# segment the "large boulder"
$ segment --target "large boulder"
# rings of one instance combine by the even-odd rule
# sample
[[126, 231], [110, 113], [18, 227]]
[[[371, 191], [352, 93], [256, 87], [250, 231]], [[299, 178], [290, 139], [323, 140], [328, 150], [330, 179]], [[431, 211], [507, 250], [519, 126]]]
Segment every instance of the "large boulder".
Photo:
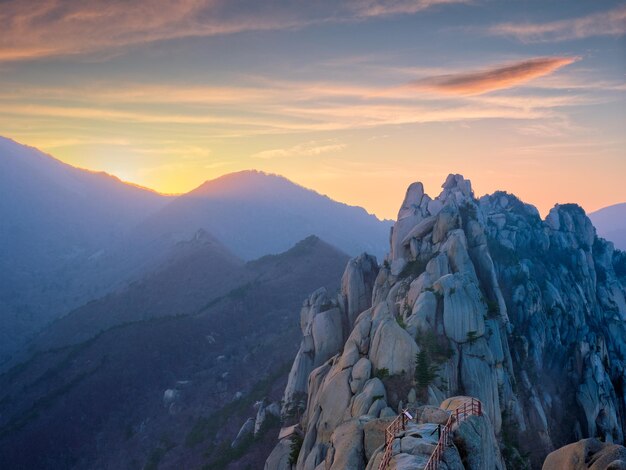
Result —
[[450, 412], [442, 409], [442, 408], [429, 405], [426, 405], [419, 408], [416, 412], [416, 418], [419, 423], [433, 423], [443, 425], [445, 425], [448, 420], [450, 416]]
[[343, 274], [341, 292], [345, 299], [348, 331], [351, 331], [359, 314], [371, 307], [372, 297], [372, 290], [378, 274], [378, 265], [375, 257], [364, 253], [350, 260]]
[[362, 356], [353, 367], [352, 370], [350, 385], [351, 391], [354, 393], [358, 393], [362, 388], [366, 381], [370, 378], [372, 370], [372, 366], [370, 361], [366, 358]]
[[364, 450], [366, 459], [370, 460], [375, 451], [385, 443], [385, 431], [386, 429], [396, 417], [394, 412], [394, 415], [389, 417], [369, 420], [364, 423]]
[[620, 445], [604, 443], [595, 438], [588, 438], [565, 446], [550, 453], [545, 460], [541, 470], [626, 470], [626, 448]]
[[331, 439], [331, 448], [327, 455], [327, 464], [329, 455], [333, 457], [330, 467], [325, 466], [331, 470], [362, 470], [365, 466], [365, 462], [363, 443], [363, 425], [358, 419], [355, 419], [342, 423], [334, 432]]
[[265, 463], [264, 470], [292, 470], [291, 464], [289, 463], [291, 450], [291, 439], [286, 438], [279, 441], [270, 454]]
[[297, 353], [289, 374], [283, 397], [283, 414], [287, 413], [289, 408], [298, 397], [306, 393], [307, 389], [307, 382], [310, 374], [313, 369], [313, 359], [311, 354], [303, 351], [303, 345]]
[[437, 300], [436, 295], [431, 291], [424, 291], [418, 296], [413, 308], [412, 313], [406, 321], [406, 331], [413, 337], [415, 337], [417, 333], [424, 333], [434, 331], [436, 326]]
[[343, 346], [342, 314], [339, 308], [330, 308], [330, 309], [319, 313], [314, 317], [312, 325], [312, 333], [315, 351], [314, 363], [314, 367], [317, 367], [339, 352]]
[[418, 348], [414, 340], [407, 331], [400, 327], [396, 320], [390, 316], [388, 316], [381, 321], [375, 333], [370, 348], [370, 359], [375, 369], [387, 369], [390, 375], [407, 373], [413, 375], [415, 364], [415, 357], [418, 351]]
[[467, 281], [463, 274], [446, 274], [435, 283], [436, 290], [443, 293], [443, 323], [446, 336], [458, 343], [468, 342], [485, 334], [485, 325], [484, 318], [486, 314], [486, 309], [480, 291], [476, 285]]
[[342, 421], [344, 414], [349, 407], [352, 396], [349, 383], [350, 375], [350, 370], [347, 369], [329, 376], [325, 381], [319, 394], [318, 400], [321, 410], [317, 431], [320, 440], [328, 441], [332, 433], [335, 429]]
[[[367, 414], [374, 402], [380, 400], [386, 400], [386, 392], [383, 383], [377, 378], [372, 378], [366, 382], [362, 392], [355, 396], [352, 403], [351, 413], [353, 417], [359, 417]], [[385, 407], [385, 404], [381, 409]]]
[[502, 470], [506, 470], [493, 429], [486, 415], [478, 416], [471, 416], [461, 423], [459, 427], [454, 431], [453, 440], [465, 464], [465, 469], [470, 470], [480, 470], [485, 469]]

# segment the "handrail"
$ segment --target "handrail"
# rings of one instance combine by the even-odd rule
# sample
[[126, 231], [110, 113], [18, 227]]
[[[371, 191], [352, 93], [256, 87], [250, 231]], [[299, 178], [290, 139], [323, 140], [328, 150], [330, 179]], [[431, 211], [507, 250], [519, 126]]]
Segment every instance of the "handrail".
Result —
[[[427, 463], [423, 470], [437, 470], [442, 459], [445, 449], [449, 444], [449, 439], [454, 425], [458, 425], [472, 415], [482, 416], [482, 403], [477, 399], [471, 397], [470, 402], [466, 401], [460, 406], [455, 409], [449, 417], [445, 425], [441, 430], [438, 442]], [[392, 457], [392, 443], [398, 433], [406, 429], [406, 424], [409, 418], [408, 410], [404, 409], [385, 430], [385, 450], [382, 459], [377, 470], [387, 470]]]
[[470, 416], [474, 415], [478, 416], [482, 415], [482, 405], [480, 401], [472, 397], [469, 403], [466, 401], [460, 406], [456, 408], [449, 418], [445, 426], [442, 428], [439, 440], [424, 469], [425, 470], [437, 470], [442, 459], [445, 449], [449, 444], [449, 437], [452, 430], [452, 426], [455, 424], [458, 426]]
[[385, 430], [385, 450], [383, 457], [379, 466], [379, 470], [386, 470], [392, 456], [392, 443], [398, 433], [405, 430], [408, 419], [408, 410], [404, 409]]

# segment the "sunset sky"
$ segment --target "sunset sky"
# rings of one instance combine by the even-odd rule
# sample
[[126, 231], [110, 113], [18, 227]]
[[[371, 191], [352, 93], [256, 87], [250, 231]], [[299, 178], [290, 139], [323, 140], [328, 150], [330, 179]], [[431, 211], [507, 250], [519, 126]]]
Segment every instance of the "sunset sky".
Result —
[[138, 1], [0, 0], [0, 134], [39, 148], [72, 165], [112, 173], [122, 179], [168, 193], [185, 192], [221, 174], [252, 168], [279, 174], [340, 201], [362, 206], [381, 217], [394, 218], [408, 183], [419, 179], [434, 196], [448, 173], [461, 173], [472, 180], [477, 196], [502, 188], [537, 206], [544, 213], [557, 202], [579, 202], [588, 212], [626, 199], [626, 1], [373, 0], [225, 1], [220, 0]]

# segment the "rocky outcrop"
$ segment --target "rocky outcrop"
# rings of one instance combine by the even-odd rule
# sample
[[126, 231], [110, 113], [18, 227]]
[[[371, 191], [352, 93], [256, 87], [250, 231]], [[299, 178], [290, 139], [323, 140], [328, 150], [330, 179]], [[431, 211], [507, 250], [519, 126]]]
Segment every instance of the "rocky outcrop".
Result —
[[[308, 378], [311, 371], [341, 351], [349, 332], [353, 329], [357, 314], [371, 306], [371, 294], [378, 271], [378, 265], [375, 257], [363, 254], [349, 261], [342, 278], [342, 291], [336, 298], [332, 298], [324, 288], [320, 289], [312, 294], [304, 303], [300, 315], [300, 323], [303, 336], [302, 342], [291, 369], [284, 395], [282, 413], [287, 414], [298, 404], [308, 391]], [[353, 361], [359, 360], [358, 352]]]
[[236, 437], [231, 444], [231, 448], [235, 448], [240, 446], [246, 439], [252, 437], [255, 432], [255, 418], [248, 418], [242, 426], [239, 431]]
[[594, 438], [590, 438], [581, 440], [563, 447], [549, 454], [546, 459], [541, 470], [559, 470], [563, 469], [576, 470], [622, 470], [626, 469], [626, 448], [620, 445], [611, 444], [602, 442]]
[[[440, 407], [423, 406], [416, 410], [417, 421], [408, 421], [405, 429], [397, 434], [391, 445], [391, 455], [390, 468], [411, 470], [424, 467], [434, 451], [438, 442], [440, 426], [448, 422], [451, 412], [442, 408], [450, 405], [454, 408], [460, 404], [471, 402], [468, 397], [456, 397], [451, 401], [444, 401]], [[473, 470], [482, 470], [486, 469], [501, 470], [505, 468], [491, 424], [485, 415], [467, 417], [460, 425], [454, 424], [451, 430], [451, 438], [454, 444], [447, 447], [440, 468], [444, 469]], [[378, 468], [384, 451], [384, 429], [390, 424], [389, 420], [371, 418], [364, 426], [366, 455], [368, 462], [366, 468], [374, 470]], [[367, 451], [374, 446], [379, 446], [373, 451]]]
[[263, 470], [292, 470], [292, 466], [290, 463], [291, 441], [290, 439], [286, 438], [280, 440], [267, 459]]
[[[468, 468], [538, 467], [553, 448], [584, 436], [600, 436], [608, 442], [622, 442], [626, 405], [624, 374], [626, 300], [623, 287], [615, 272], [616, 257], [612, 245], [598, 238], [582, 209], [572, 205], [556, 206], [543, 222], [536, 209], [503, 192], [475, 199], [469, 182], [459, 175], [449, 175], [436, 199], [426, 195], [420, 182], [409, 186], [390, 237], [390, 254], [379, 269], [372, 258], [363, 255], [347, 264], [341, 295], [335, 300], [318, 291], [303, 307], [303, 339], [285, 394], [285, 402], [297, 392], [306, 393], [306, 409], [299, 420], [305, 434], [296, 469], [313, 468], [323, 461], [326, 468], [336, 468], [335, 459], [347, 468], [375, 468], [380, 449], [372, 449], [372, 434], [383, 421], [407, 405], [432, 410], [452, 395], [469, 395], [482, 401], [484, 416], [464, 422], [455, 434], [456, 451], [447, 453], [449, 469], [461, 462]], [[425, 453], [405, 452], [401, 449], [426, 449], [428, 442], [414, 441], [415, 435], [406, 435], [400, 439], [391, 467], [421, 466]], [[339, 320], [319, 319], [319, 331], [311, 326], [324, 311], [341, 319], [341, 335], [337, 331]], [[506, 448], [506, 462], [501, 458], [500, 447]], [[323, 332], [328, 338], [313, 338]]]
[[472, 416], [460, 424], [460, 425], [455, 431], [453, 437], [453, 441], [456, 448], [466, 469], [487, 469], [502, 470], [506, 468], [501, 455], [499, 445], [493, 432], [493, 429], [485, 414], [481, 416]]
[[371, 306], [372, 299], [371, 294], [378, 272], [378, 264], [376, 258], [367, 254], [363, 254], [351, 260], [348, 264], [342, 279], [342, 293], [344, 301], [344, 309], [347, 319], [347, 327], [346, 332], [352, 331], [357, 315]]

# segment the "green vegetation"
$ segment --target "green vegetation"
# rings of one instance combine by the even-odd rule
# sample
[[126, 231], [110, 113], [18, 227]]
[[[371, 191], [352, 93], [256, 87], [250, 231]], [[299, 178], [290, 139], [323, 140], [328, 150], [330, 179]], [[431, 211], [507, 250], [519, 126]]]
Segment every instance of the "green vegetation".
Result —
[[125, 441], [127, 441], [131, 439], [135, 434], [134, 430], [132, 426], [133, 425], [128, 424], [125, 428], [124, 433], [124, 437]]
[[202, 470], [209, 470], [217, 468], [226, 468], [229, 463], [237, 460], [247, 453], [248, 450], [254, 441], [254, 436], [251, 434], [243, 438], [237, 447], [232, 448], [228, 442], [223, 442], [216, 448], [214, 450], [213, 454], [217, 456], [214, 460], [202, 467]]
[[285, 409], [283, 417], [285, 425], [291, 425], [296, 423], [299, 421], [300, 417], [305, 410], [307, 401], [307, 394], [303, 392], [296, 392], [289, 403], [283, 408]]
[[468, 221], [477, 219], [477, 211], [476, 207], [472, 203], [467, 202], [459, 207], [459, 212], [461, 216], [464, 228]]
[[425, 270], [427, 265], [431, 258], [424, 260], [416, 259], [407, 263], [401, 272], [399, 276], [400, 279], [411, 277], [417, 277], [422, 274]]
[[167, 438], [162, 438], [160, 445], [151, 452], [146, 463], [143, 468], [143, 470], [157, 470], [159, 464], [162, 459], [170, 450], [177, 445]]
[[96, 373], [102, 367], [106, 360], [106, 355], [95, 368], [89, 371], [77, 375], [68, 382], [35, 401], [32, 406], [20, 415], [15, 416], [8, 421], [6, 425], [0, 427], [0, 439], [17, 431], [39, 416], [41, 412], [49, 408], [61, 398], [86, 378]]
[[614, 270], [617, 276], [621, 278], [626, 276], [626, 252], [620, 251], [615, 251], [613, 255], [613, 262]]
[[401, 328], [406, 329], [406, 324], [402, 315], [400, 314], [399, 314], [395, 316], [396, 321]]
[[502, 419], [502, 431], [501, 431], [503, 447], [502, 448], [502, 454], [506, 467], [523, 470], [529, 470], [532, 468], [529, 461], [528, 455], [522, 455], [519, 450], [519, 443], [517, 437], [515, 423], [512, 423], [506, 410], [503, 410], [501, 415]]
[[497, 301], [490, 300], [486, 300], [487, 310], [487, 314], [488, 318], [495, 318], [499, 317], [500, 313], [500, 310], [499, 305]]
[[375, 370], [375, 371], [373, 375], [375, 377], [381, 380], [382, 380], [390, 376], [388, 368], [382, 368]]
[[414, 386], [414, 378], [403, 371], [399, 374], [390, 375], [381, 379], [385, 388], [387, 395], [387, 402], [390, 407], [397, 409], [399, 402], [405, 400], [409, 392]]
[[404, 317], [408, 317], [411, 313], [411, 310], [408, 303], [408, 301], [405, 297], [404, 303], [403, 301], [402, 313]]
[[297, 462], [298, 458], [303, 442], [303, 437], [296, 433], [291, 438], [290, 452], [289, 459], [289, 464], [294, 466]]
[[253, 283], [246, 283], [236, 288], [231, 290], [226, 296], [230, 299], [235, 300], [239, 300], [244, 298], [248, 292], [253, 286]]
[[213, 454], [217, 456], [210, 463], [203, 466], [203, 470], [208, 470], [218, 468], [226, 468], [230, 463], [235, 461], [246, 455], [249, 449], [253, 443], [261, 438], [269, 431], [273, 429], [277, 430], [280, 426], [280, 418], [267, 414], [265, 420], [261, 427], [257, 436], [250, 434], [241, 439], [237, 446], [233, 448], [227, 441], [223, 441], [215, 450]]
[[291, 364], [285, 364], [274, 373], [256, 383], [249, 393], [240, 399], [229, 403], [222, 408], [207, 417], [199, 417], [187, 435], [184, 443], [189, 447], [193, 447], [202, 442], [208, 439], [213, 439], [220, 428], [230, 419], [236, 416], [243, 416], [254, 403], [268, 395], [273, 383], [280, 377], [289, 371]]
[[488, 236], [488, 245], [489, 251], [493, 259], [499, 264], [505, 266], [512, 266], [517, 265], [520, 261], [519, 257], [516, 251], [507, 247], [503, 245], [498, 241]]
[[470, 345], [474, 344], [477, 339], [478, 339], [477, 332], [475, 331], [468, 331], [467, 336], [467, 341], [468, 341]]
[[430, 359], [426, 350], [421, 350], [416, 356], [415, 379], [417, 387], [422, 393], [426, 392], [427, 388], [438, 376], [437, 372], [439, 367], [432, 364]]
[[418, 332], [416, 336], [416, 342], [419, 346], [421, 350], [426, 352], [427, 356], [434, 362], [441, 363], [449, 359], [453, 356], [454, 352], [450, 346], [449, 340], [443, 336], [439, 336], [432, 331], [422, 333]]

